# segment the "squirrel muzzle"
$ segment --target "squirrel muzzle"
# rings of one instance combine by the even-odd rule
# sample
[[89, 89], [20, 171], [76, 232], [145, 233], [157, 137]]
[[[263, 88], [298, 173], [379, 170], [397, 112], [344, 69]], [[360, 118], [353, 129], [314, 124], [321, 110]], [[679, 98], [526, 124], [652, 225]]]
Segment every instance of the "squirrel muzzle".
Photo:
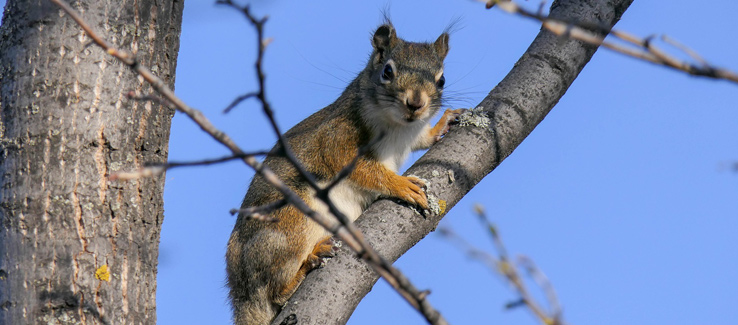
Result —
[[[405, 105], [400, 109], [404, 110], [404, 117], [407, 122], [424, 119], [435, 114], [435, 110], [431, 109], [433, 101], [427, 88], [433, 85], [425, 85], [425, 83], [419, 83], [419, 84], [400, 93], [399, 100]], [[435, 89], [431, 88], [430, 91], [435, 92]]]

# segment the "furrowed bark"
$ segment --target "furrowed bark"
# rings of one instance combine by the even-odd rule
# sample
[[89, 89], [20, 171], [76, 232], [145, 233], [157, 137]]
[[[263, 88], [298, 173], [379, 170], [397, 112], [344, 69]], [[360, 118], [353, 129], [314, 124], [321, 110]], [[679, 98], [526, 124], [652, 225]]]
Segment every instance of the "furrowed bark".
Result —
[[[127, 67], [94, 45], [81, 29], [54, 4], [46, 0], [11, 0], [7, 3], [0, 33], [0, 205], [0, 324], [148, 324], [156, 322], [155, 299], [158, 247], [163, 214], [164, 175], [125, 182], [109, 181], [107, 176], [116, 171], [138, 170], [148, 162], [166, 162], [169, 132], [173, 111], [154, 103], [128, 100], [125, 95], [130, 91], [146, 94], [152, 89]], [[148, 65], [173, 88], [183, 5], [183, 1], [123, 0], [85, 0], [70, 3], [91, 26], [110, 42], [137, 55], [140, 64]]]

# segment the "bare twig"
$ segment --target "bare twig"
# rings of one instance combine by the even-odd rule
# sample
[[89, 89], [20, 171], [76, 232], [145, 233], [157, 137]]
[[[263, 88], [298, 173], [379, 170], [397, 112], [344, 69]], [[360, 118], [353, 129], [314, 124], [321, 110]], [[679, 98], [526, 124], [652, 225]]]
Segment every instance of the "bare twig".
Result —
[[[537, 20], [542, 23], [543, 27], [560, 36], [578, 40], [597, 46], [601, 46], [622, 54], [694, 75], [717, 79], [722, 79], [738, 83], [738, 73], [725, 69], [715, 67], [710, 64], [694, 51], [664, 36], [662, 38], [666, 43], [685, 53], [699, 63], [695, 64], [680, 60], [657, 47], [650, 41], [652, 37], [640, 38], [622, 31], [610, 30], [600, 25], [588, 23], [566, 21], [545, 15], [541, 9], [537, 12], [530, 11], [509, 0], [477, 0], [485, 3], [487, 8], [496, 7], [506, 12]], [[608, 33], [614, 37], [632, 45], [631, 47], [604, 40]]]
[[108, 176], [108, 181], [113, 181], [117, 180], [124, 181], [132, 180], [141, 178], [152, 177], [160, 175], [166, 170], [162, 167], [145, 167], [133, 172], [119, 172], [113, 173]]
[[[492, 270], [503, 275], [520, 296], [520, 299], [506, 304], [507, 309], [522, 306], [526, 306], [544, 325], [564, 325], [560, 306], [553, 287], [543, 273], [533, 263], [528, 257], [518, 257], [518, 264], [511, 261], [503, 242], [495, 226], [488, 220], [481, 205], [475, 205], [475, 212], [481, 221], [486, 227], [492, 238], [494, 247], [498, 253], [499, 258], [492, 255], [475, 247], [450, 229], [445, 227], [439, 229], [440, 234], [453, 241], [463, 249], [467, 255], [486, 265]], [[546, 294], [551, 313], [546, 312], [535, 300], [530, 293], [518, 270], [518, 266], [522, 266]]]
[[709, 66], [709, 63], [700, 55], [695, 51], [683, 44], [671, 38], [666, 35], [662, 35], [662, 40], [667, 43], [674, 47], [679, 49], [685, 53], [704, 66]]
[[240, 213], [246, 218], [258, 220], [262, 221], [275, 222], [279, 221], [278, 218], [270, 217], [266, 215], [271, 212], [279, 209], [283, 207], [288, 204], [288, 200], [283, 199], [260, 206], [244, 208], [240, 209], [231, 209], [230, 211], [231, 215], [236, 215], [234, 214]]
[[[520, 296], [522, 301], [544, 324], [549, 325], [563, 324], [560, 310], [556, 309], [550, 315], [544, 311], [531, 295], [517, 269], [516, 265], [510, 261], [507, 251], [496, 227], [489, 220], [486, 215], [482, 206], [477, 204], [474, 209], [481, 222], [486, 225], [491, 237], [492, 237], [494, 245], [500, 256], [498, 270], [507, 277], [510, 282], [515, 288]], [[557, 299], [555, 305], [549, 302], [552, 307], [554, 306], [558, 307]], [[547, 296], [555, 295], [555, 292]]]
[[112, 181], [115, 180], [131, 180], [141, 178], [157, 176], [173, 168], [183, 167], [202, 166], [217, 164], [229, 161], [242, 159], [248, 156], [261, 156], [266, 155], [270, 152], [264, 151], [259, 151], [257, 152], [246, 153], [242, 155], [233, 155], [219, 158], [202, 160], [189, 162], [178, 162], [156, 163], [146, 163], [144, 167], [135, 172], [119, 172], [111, 173], [108, 179]]
[[550, 307], [551, 307], [553, 319], [560, 319], [562, 312], [558, 297], [552, 284], [548, 278], [534, 262], [533, 260], [526, 256], [517, 256], [518, 264], [525, 269], [528, 274], [538, 285], [546, 295]]
[[232, 103], [223, 110], [223, 113], [227, 113], [234, 108], [239, 104], [245, 100], [251, 98], [255, 97], [259, 94], [255, 92], [251, 92], [240, 96], [235, 99]]
[[[130, 67], [144, 79], [179, 111], [184, 113], [197, 124], [201, 129], [230, 150], [234, 156], [238, 156], [280, 192], [284, 195], [284, 199], [340, 239], [352, 249], [392, 286], [415, 308], [420, 311], [431, 324], [447, 324], [446, 320], [430, 304], [426, 299], [427, 293], [418, 291], [400, 271], [393, 267], [372, 248], [355, 225], [332, 204], [331, 200], [326, 201], [330, 211], [339, 221], [318, 213], [310, 208], [301, 198], [284, 184], [269, 167], [257, 161], [253, 155], [249, 155], [239, 148], [229, 136], [215, 127], [201, 112], [187, 105], [168, 88], [163, 81], [154, 75], [149, 70], [138, 63], [132, 54], [118, 50], [98, 36], [69, 5], [61, 0], [51, 0], [73, 18], [77, 23], [93, 40], [98, 46]], [[259, 79], [259, 91], [256, 96], [260, 101], [274, 131], [278, 134], [281, 150], [313, 188], [320, 189], [313, 175], [306, 171], [292, 153], [275, 120], [264, 91], [264, 77], [261, 66], [264, 49], [269, 42], [263, 39], [263, 28], [266, 18], [258, 20], [250, 14], [248, 7], [239, 7], [228, 0], [220, 0], [219, 3], [241, 9], [257, 30], [259, 43], [259, 53], [256, 64], [256, 68]]]
[[439, 234], [445, 237], [449, 240], [454, 241], [457, 245], [461, 247], [468, 256], [475, 259], [484, 264], [492, 270], [497, 272], [499, 260], [490, 254], [485, 251], [479, 249], [472, 245], [462, 237], [456, 233], [449, 227], [442, 226], [437, 229]]
[[151, 101], [167, 107], [172, 108], [173, 106], [172, 104], [165, 99], [158, 96], [149, 94], [150, 95], [144, 95], [140, 96], [138, 95], [133, 91], [129, 91], [126, 95], [127, 98], [132, 100], [141, 101]]
[[[261, 104], [263, 110], [268, 119], [273, 130], [278, 138], [278, 143], [281, 147], [286, 157], [295, 167], [302, 177], [304, 177], [312, 187], [317, 188], [318, 186], [314, 176], [306, 170], [296, 158], [290, 149], [288, 143], [276, 121], [270, 102], [267, 100], [265, 82], [265, 76], [263, 70], [263, 60], [266, 47], [271, 41], [264, 38], [264, 26], [268, 17], [258, 19], [252, 14], [249, 6], [240, 6], [234, 3], [230, 0], [219, 0], [215, 3], [226, 5], [243, 13], [244, 15], [256, 30], [257, 34], [257, 58], [254, 64], [258, 82], [258, 91], [243, 95], [236, 99], [231, 105], [234, 106], [247, 98], [256, 97]], [[230, 107], [225, 110], [231, 110]]]
[[258, 151], [256, 152], [251, 152], [238, 155], [232, 155], [218, 158], [187, 162], [178, 162], [156, 163], [147, 163], [147, 167], [162, 167], [168, 170], [173, 168], [182, 167], [203, 166], [217, 164], [234, 160], [238, 160], [242, 159], [246, 157], [255, 156], [262, 156], [266, 155], [270, 153], [269, 151]]

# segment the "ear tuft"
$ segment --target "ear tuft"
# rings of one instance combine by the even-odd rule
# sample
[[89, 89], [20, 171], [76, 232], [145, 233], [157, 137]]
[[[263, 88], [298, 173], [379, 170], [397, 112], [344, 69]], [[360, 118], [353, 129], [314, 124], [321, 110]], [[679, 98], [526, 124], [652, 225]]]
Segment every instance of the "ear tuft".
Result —
[[393, 26], [389, 24], [384, 24], [377, 28], [375, 32], [372, 40], [372, 44], [375, 50], [381, 54], [382, 54], [393, 45], [396, 41], [396, 34], [395, 30]]
[[448, 46], [449, 38], [449, 34], [447, 33], [442, 33], [434, 43], [433, 46], [436, 52], [441, 58], [443, 60], [446, 56], [449, 50], [449, 44]]

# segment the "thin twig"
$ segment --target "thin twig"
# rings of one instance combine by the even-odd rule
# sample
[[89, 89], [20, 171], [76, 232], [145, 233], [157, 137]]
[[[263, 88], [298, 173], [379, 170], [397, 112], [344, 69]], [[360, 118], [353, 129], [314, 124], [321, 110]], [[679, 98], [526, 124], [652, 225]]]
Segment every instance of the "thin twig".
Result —
[[150, 94], [141, 96], [137, 95], [134, 91], [129, 91], [126, 95], [127, 98], [131, 100], [140, 101], [151, 101], [170, 108], [173, 108], [173, 105], [165, 99], [155, 95]]
[[525, 304], [544, 324], [560, 324], [559, 320], [548, 315], [538, 304], [529, 292], [522, 278], [519, 274], [516, 265], [508, 259], [507, 250], [495, 226], [489, 220], [486, 215], [482, 206], [477, 204], [474, 209], [481, 222], [486, 225], [493, 242], [494, 246], [500, 255], [498, 266], [498, 270], [507, 277], [510, 282], [516, 289], [522, 300]]
[[197, 161], [183, 162], [152, 163], [147, 163], [146, 166], [149, 167], [162, 167], [168, 170], [173, 168], [182, 167], [203, 166], [217, 164], [221, 163], [235, 160], [239, 160], [251, 156], [264, 156], [270, 153], [269, 151], [258, 151], [254, 152], [246, 153], [238, 155], [231, 155], [218, 158], [210, 159], [206, 159]]
[[247, 157], [260, 156], [265, 156], [269, 154], [269, 151], [256, 151], [254, 152], [248, 152], [243, 154], [237, 155], [232, 155], [218, 158], [198, 160], [194, 161], [171, 161], [163, 164], [161, 163], [147, 163], [146, 166], [149, 167], [163, 167], [168, 170], [173, 168], [182, 167], [204, 166], [218, 164], [234, 160], [242, 159]]
[[516, 291], [521, 299], [506, 304], [506, 308], [514, 308], [520, 306], [526, 306], [544, 325], [563, 325], [561, 309], [553, 287], [543, 273], [537, 269], [530, 259], [523, 257], [519, 258], [520, 262], [539, 285], [546, 292], [548, 301], [552, 311], [548, 313], [538, 304], [529, 292], [518, 270], [518, 266], [510, 260], [505, 246], [494, 224], [489, 221], [481, 205], [476, 205], [474, 209], [476, 214], [487, 229], [493, 241], [493, 245], [498, 253], [499, 257], [494, 256], [473, 246], [449, 228], [445, 227], [439, 228], [439, 233], [455, 243], [463, 249], [467, 255], [486, 265], [496, 273], [501, 273]]
[[543, 310], [531, 297], [517, 272], [514, 265], [502, 257], [496, 258], [488, 253], [473, 246], [460, 236], [447, 227], [440, 227], [438, 233], [452, 241], [465, 251], [468, 256], [484, 264], [494, 272], [503, 275], [505, 279], [509, 282], [519, 295], [520, 299], [507, 303], [505, 307], [509, 309], [525, 306], [545, 325], [563, 325], [559, 318], [549, 317]]
[[456, 233], [449, 227], [442, 226], [437, 229], [439, 234], [454, 242], [463, 249], [464, 252], [470, 257], [486, 265], [489, 269], [494, 271], [498, 271], [499, 260], [490, 254], [484, 251], [479, 249], [472, 245], [462, 237]]
[[709, 66], [709, 63], [700, 55], [695, 51], [685, 45], [666, 35], [662, 35], [661, 39], [672, 46], [679, 49], [683, 52], [690, 56], [690, 57], [704, 66]]
[[146, 167], [142, 168], [137, 171], [133, 172], [116, 172], [109, 175], [108, 178], [109, 181], [114, 181], [118, 180], [121, 181], [136, 180], [134, 179], [153, 177], [161, 175], [165, 170], [165, 168], [158, 166], [160, 167]]
[[256, 97], [259, 94], [255, 92], [251, 92], [240, 96], [235, 99], [234, 100], [230, 105], [226, 107], [223, 111], [224, 114], [228, 113], [239, 104], [243, 101], [250, 98]]
[[533, 278], [546, 295], [548, 303], [551, 308], [551, 314], [554, 319], [560, 319], [562, 312], [561, 306], [558, 299], [558, 296], [551, 282], [541, 269], [537, 267], [533, 260], [526, 256], [518, 256], [518, 264], [524, 268], [531, 278]]
[[[640, 38], [622, 31], [610, 30], [600, 25], [588, 23], [567, 21], [545, 15], [542, 11], [534, 12], [523, 8], [511, 0], [477, 0], [485, 3], [487, 8], [496, 7], [506, 12], [537, 20], [542, 23], [543, 27], [560, 36], [578, 40], [597, 46], [601, 46], [622, 54], [687, 73], [692, 75], [725, 80], [738, 83], [738, 73], [725, 69], [715, 67], [710, 64], [694, 51], [663, 36], [664, 41], [695, 59], [700, 64], [694, 64], [680, 60], [662, 50], [651, 42], [649, 38]], [[627, 43], [632, 44], [635, 48], [629, 47], [605, 40], [605, 36], [608, 34]]]
[[253, 219], [263, 221], [271, 222], [275, 222], [279, 221], [278, 218], [266, 216], [270, 213], [283, 207], [288, 204], [288, 200], [283, 199], [260, 206], [237, 209], [230, 209], [231, 216], [240, 213], [248, 219]]
[[247, 156], [261, 156], [266, 155], [270, 152], [264, 151], [260, 151], [256, 152], [246, 153], [242, 155], [234, 155], [218, 158], [187, 162], [148, 163], [146, 163], [144, 167], [135, 172], [119, 172], [111, 173], [108, 178], [110, 181], [119, 180], [124, 181], [142, 178], [157, 176], [171, 169], [181, 167], [203, 166], [217, 164], [234, 160], [239, 160], [244, 158]]
[[[257, 58], [254, 65], [258, 83], [258, 91], [241, 96], [242, 97], [256, 97], [261, 104], [263, 110], [268, 119], [271, 126], [278, 138], [278, 145], [282, 147], [282, 150], [286, 158], [291, 162], [298, 172], [308, 183], [314, 190], [319, 190], [320, 188], [313, 174], [307, 171], [294, 155], [288, 143], [276, 121], [270, 102], [267, 99], [265, 83], [265, 75], [263, 71], [263, 59], [265, 54], [266, 46], [272, 41], [265, 41], [264, 32], [264, 25], [267, 20], [267, 16], [259, 19], [252, 14], [249, 6], [240, 6], [234, 3], [230, 0], [219, 0], [215, 3], [228, 6], [242, 13], [256, 30], [257, 34]], [[233, 103], [240, 102], [238, 98]]]

